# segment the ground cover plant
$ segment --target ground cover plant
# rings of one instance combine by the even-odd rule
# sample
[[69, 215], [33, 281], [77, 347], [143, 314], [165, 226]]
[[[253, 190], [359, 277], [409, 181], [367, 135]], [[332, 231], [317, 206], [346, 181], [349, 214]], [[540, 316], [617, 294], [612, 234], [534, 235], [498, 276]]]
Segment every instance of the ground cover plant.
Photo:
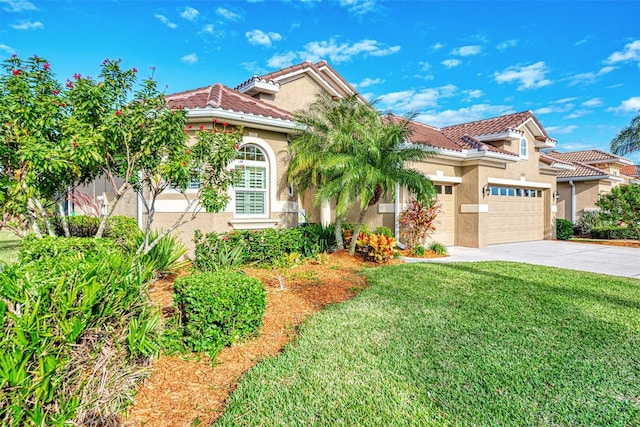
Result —
[[506, 262], [442, 264], [408, 264], [365, 270], [369, 286], [353, 300], [329, 307], [308, 320], [301, 329], [298, 340], [277, 358], [269, 359], [253, 368], [243, 379], [216, 425], [640, 425], [640, 414], [637, 351], [640, 345], [640, 288], [637, 280]]

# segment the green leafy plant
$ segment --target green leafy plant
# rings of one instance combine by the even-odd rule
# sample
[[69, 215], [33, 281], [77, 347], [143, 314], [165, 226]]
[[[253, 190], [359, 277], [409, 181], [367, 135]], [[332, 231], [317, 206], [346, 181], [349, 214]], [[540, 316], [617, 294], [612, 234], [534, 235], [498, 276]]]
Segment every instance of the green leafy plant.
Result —
[[384, 226], [380, 226], [375, 229], [374, 234], [385, 235], [383, 236], [390, 237], [395, 237], [394, 232], [388, 227]]
[[425, 255], [426, 251], [426, 250], [423, 246], [419, 245], [415, 245], [411, 250], [412, 254], [417, 256], [421, 256]]
[[640, 183], [636, 182], [632, 182], [627, 184], [618, 186], [612, 189], [610, 194], [603, 194], [595, 204], [601, 209], [601, 215], [603, 219], [620, 226], [628, 226], [634, 228], [640, 228]]
[[[152, 231], [149, 236], [149, 239], [158, 241], [149, 252], [141, 256], [142, 261], [147, 264], [153, 266], [154, 270], [161, 274], [166, 274], [173, 271], [176, 271], [189, 265], [190, 261], [183, 258], [187, 251], [185, 247], [179, 239], [173, 235], [167, 234], [158, 239], [159, 232]], [[138, 232], [135, 246], [140, 247], [144, 245], [145, 234]]]
[[556, 218], [556, 233], [557, 239], [562, 240], [566, 240], [570, 239], [573, 235], [574, 227], [572, 222], [568, 220], [561, 218]]
[[640, 229], [638, 228], [618, 226], [604, 226], [600, 227], [595, 227], [591, 229], [591, 237], [595, 239], [603, 239], [612, 240], [619, 239], [640, 240]]
[[266, 305], [266, 291], [260, 281], [240, 273], [225, 271], [198, 273], [177, 279], [174, 286], [175, 294], [174, 299], [180, 321], [179, 328], [181, 338], [187, 347], [196, 352], [207, 352], [213, 357], [225, 346], [243, 337], [257, 332], [262, 323], [262, 319]]
[[429, 246], [429, 250], [430, 250], [434, 252], [438, 255], [447, 255], [448, 253], [446, 246], [438, 242], [433, 241]]
[[435, 224], [436, 218], [441, 210], [441, 205], [435, 198], [428, 202], [423, 202], [413, 199], [401, 213], [398, 220], [401, 227], [401, 235], [406, 239], [408, 248], [411, 248], [419, 244], [436, 230]]

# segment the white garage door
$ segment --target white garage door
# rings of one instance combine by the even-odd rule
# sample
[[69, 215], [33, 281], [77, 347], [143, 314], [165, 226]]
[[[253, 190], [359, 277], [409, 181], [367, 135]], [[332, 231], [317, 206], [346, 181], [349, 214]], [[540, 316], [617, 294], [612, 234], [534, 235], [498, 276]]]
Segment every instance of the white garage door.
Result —
[[488, 201], [489, 209], [489, 223], [488, 244], [494, 244], [538, 240], [544, 239], [544, 192], [540, 189], [494, 186]]

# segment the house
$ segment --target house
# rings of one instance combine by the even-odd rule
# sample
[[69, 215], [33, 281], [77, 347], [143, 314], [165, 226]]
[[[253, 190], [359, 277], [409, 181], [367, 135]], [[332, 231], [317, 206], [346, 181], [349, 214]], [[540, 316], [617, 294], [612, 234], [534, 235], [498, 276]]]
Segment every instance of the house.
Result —
[[595, 204], [602, 194], [609, 194], [614, 187], [628, 182], [632, 179], [628, 174], [633, 164], [630, 160], [601, 150], [592, 149], [564, 153], [553, 151], [549, 152], [548, 156], [558, 161], [569, 163], [573, 168], [562, 171], [557, 175], [557, 205], [558, 209], [557, 216], [568, 220], [575, 224], [582, 216], [586, 212], [599, 210]]
[[[412, 134], [408, 142], [426, 144], [433, 155], [429, 160], [411, 166], [427, 175], [436, 186], [442, 207], [433, 239], [446, 245], [477, 247], [500, 243], [554, 238], [556, 210], [554, 195], [556, 191], [556, 175], [569, 167], [567, 163], [549, 158], [542, 151], [555, 148], [556, 141], [550, 137], [530, 110], [493, 118], [439, 128], [416, 122], [411, 123]], [[237, 165], [243, 165], [246, 176], [242, 186], [236, 186], [231, 192], [231, 201], [226, 210], [218, 214], [199, 213], [196, 220], [180, 228], [182, 240], [189, 243], [195, 230], [223, 232], [233, 229], [256, 229], [268, 227], [292, 227], [303, 221], [324, 222], [332, 220], [332, 206], [315, 207], [309, 194], [298, 195], [286, 182], [286, 170], [289, 157], [288, 142], [300, 131], [292, 116], [292, 112], [303, 109], [315, 100], [318, 91], [324, 91], [337, 98], [357, 94], [356, 90], [325, 61], [316, 63], [306, 62], [261, 76], [254, 76], [232, 89], [220, 84], [167, 95], [169, 107], [187, 109], [190, 123], [194, 129], [200, 126], [210, 129], [215, 120], [243, 126], [245, 131], [244, 142], [239, 151]], [[393, 200], [385, 200], [369, 213], [365, 220], [372, 229], [381, 224], [397, 231], [397, 219], [404, 205], [412, 196], [400, 187]], [[155, 226], [159, 228], [168, 227], [187, 204], [168, 189], [156, 203]]]
[[620, 171], [622, 174], [636, 181], [640, 181], [640, 165], [626, 165], [621, 168]]

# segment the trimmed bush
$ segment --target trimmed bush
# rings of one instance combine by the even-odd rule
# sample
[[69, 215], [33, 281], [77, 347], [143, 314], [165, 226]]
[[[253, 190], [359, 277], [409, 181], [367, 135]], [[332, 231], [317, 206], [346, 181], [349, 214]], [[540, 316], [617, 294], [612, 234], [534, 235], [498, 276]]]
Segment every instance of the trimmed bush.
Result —
[[134, 218], [123, 216], [115, 215], [108, 218], [107, 227], [105, 231], [105, 236], [113, 240], [116, 245], [126, 251], [130, 251], [134, 252], [137, 248], [136, 244], [137, 242], [136, 238], [141, 232], [138, 226], [136, 218]]
[[266, 305], [266, 290], [260, 281], [240, 273], [221, 271], [222, 272], [200, 273], [176, 279], [174, 286], [174, 298], [180, 318], [181, 337], [187, 347], [196, 352], [207, 352], [213, 356], [226, 346], [243, 337], [258, 332], [261, 325]]
[[558, 240], [566, 240], [570, 239], [573, 235], [574, 226], [572, 222], [568, 220], [561, 218], [556, 218], [556, 235]]
[[595, 227], [591, 229], [591, 237], [595, 239], [606, 239], [608, 240], [621, 239], [640, 240], [640, 229], [638, 228], [627, 227], [617, 226], [606, 226], [604, 227]]
[[78, 254], [104, 253], [109, 253], [116, 252], [116, 247], [113, 241], [105, 238], [101, 239], [76, 237], [69, 238], [46, 236], [39, 238], [32, 234], [30, 234], [23, 239], [20, 245], [19, 256], [20, 263], [27, 263], [36, 261], [55, 260], [59, 263], [64, 259], [78, 256]]

